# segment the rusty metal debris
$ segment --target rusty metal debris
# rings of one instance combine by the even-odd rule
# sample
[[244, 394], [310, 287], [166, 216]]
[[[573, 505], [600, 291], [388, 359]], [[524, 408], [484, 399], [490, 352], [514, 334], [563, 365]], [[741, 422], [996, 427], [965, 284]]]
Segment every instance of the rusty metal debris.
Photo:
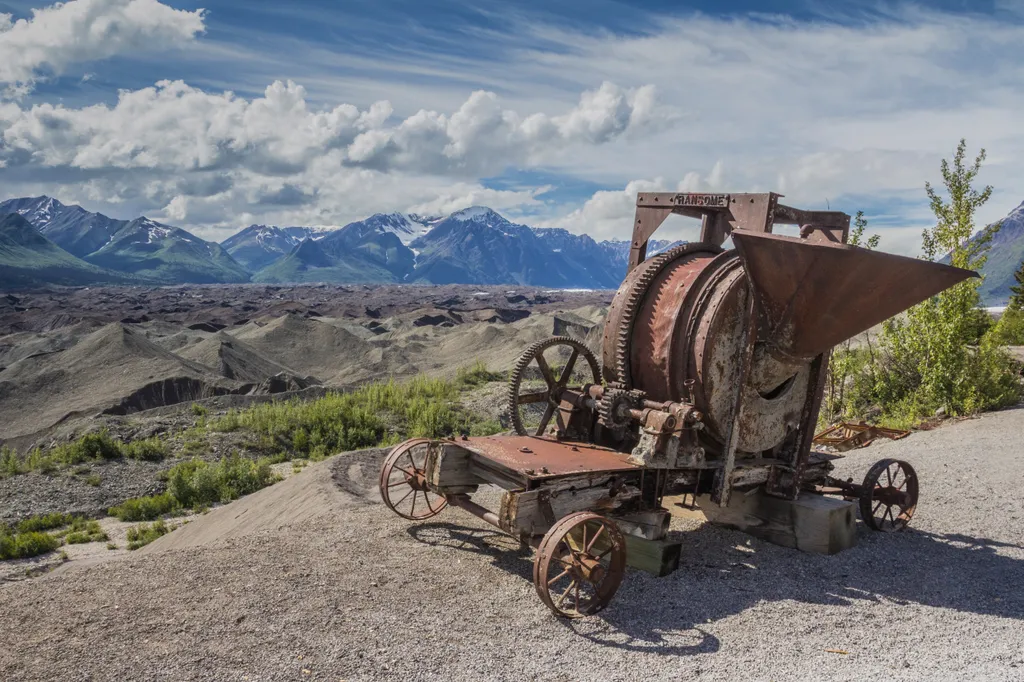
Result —
[[[727, 507], [734, 492], [789, 502], [808, 492], [858, 501], [864, 523], [875, 530], [899, 530], [909, 522], [917, 503], [917, 476], [910, 463], [882, 459], [859, 484], [830, 476], [836, 455], [811, 450], [816, 442], [843, 451], [880, 436], [903, 437], [904, 433], [862, 425], [843, 425], [814, 436], [830, 349], [836, 344], [976, 273], [944, 265], [847, 246], [850, 216], [836, 211], [805, 211], [782, 205], [778, 194], [639, 193], [628, 270], [608, 312], [602, 342], [602, 366], [583, 343], [565, 336], [538, 342], [525, 350], [512, 371], [506, 405], [515, 435], [407, 442], [394, 449], [381, 474], [381, 494], [388, 506], [407, 519], [419, 520], [437, 514], [445, 502], [467, 511], [535, 547], [534, 583], [541, 600], [559, 617], [576, 617], [595, 613], [611, 601], [627, 564], [661, 576], [677, 568], [680, 543], [667, 542], [668, 512], [661, 501], [669, 495], [707, 496], [711, 503]], [[646, 259], [648, 240], [672, 212], [701, 220], [701, 239]], [[498, 511], [488, 510], [470, 499], [482, 484], [504, 489]], [[778, 224], [798, 225], [799, 238], [771, 234]]]
[[878, 437], [882, 437], [894, 440], [901, 439], [909, 435], [909, 431], [886, 428], [861, 422], [843, 422], [832, 426], [816, 435], [813, 440], [813, 444], [833, 449], [838, 452], [842, 452], [869, 445]]

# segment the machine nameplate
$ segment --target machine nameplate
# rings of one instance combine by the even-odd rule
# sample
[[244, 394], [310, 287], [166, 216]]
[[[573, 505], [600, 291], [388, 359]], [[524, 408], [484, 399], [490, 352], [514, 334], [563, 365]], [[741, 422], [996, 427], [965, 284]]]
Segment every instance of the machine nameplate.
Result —
[[682, 193], [674, 196], [673, 201], [676, 206], [688, 207], [711, 208], [726, 208], [729, 203], [729, 194], [712, 194]]

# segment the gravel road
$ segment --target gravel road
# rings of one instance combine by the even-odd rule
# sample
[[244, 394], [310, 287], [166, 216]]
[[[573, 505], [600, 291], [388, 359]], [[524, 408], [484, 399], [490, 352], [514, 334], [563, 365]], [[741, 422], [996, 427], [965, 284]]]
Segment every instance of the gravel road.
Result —
[[450, 510], [423, 524], [408, 523], [387, 512], [373, 490], [380, 452], [341, 455], [243, 500], [215, 510], [136, 553], [92, 564], [70, 564], [56, 573], [0, 587], [0, 680], [681, 680], [1024, 680], [1024, 509], [1019, 485], [1024, 478], [1024, 409], [1014, 409], [856, 451], [840, 462], [840, 472], [858, 478], [880, 457], [901, 457], [913, 462], [921, 478], [921, 501], [911, 529], [890, 536], [861, 529], [857, 547], [832, 557], [810, 555], [764, 543], [738, 532], [703, 525], [684, 534], [682, 569], [662, 579], [631, 570], [610, 608], [597, 617], [567, 624], [554, 619], [537, 598], [530, 580], [531, 558], [515, 544], [460, 510]]

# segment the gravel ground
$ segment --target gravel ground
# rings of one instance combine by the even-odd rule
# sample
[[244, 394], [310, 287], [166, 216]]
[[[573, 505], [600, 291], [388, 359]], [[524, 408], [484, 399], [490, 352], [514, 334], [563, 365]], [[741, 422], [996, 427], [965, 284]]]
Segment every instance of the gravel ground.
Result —
[[685, 533], [681, 570], [663, 579], [630, 570], [613, 604], [599, 616], [568, 624], [554, 619], [537, 598], [530, 580], [530, 555], [461, 510], [448, 510], [426, 523], [409, 523], [387, 512], [373, 490], [381, 453], [352, 453], [311, 467], [284, 482], [207, 514], [140, 551], [90, 565], [70, 563], [43, 577], [0, 586], [0, 680], [482, 680], [515, 679], [574, 680], [900, 680], [1024, 680], [1024, 511], [1019, 490], [1024, 409], [1015, 409], [856, 451], [840, 462], [840, 473], [859, 478], [879, 457], [905, 457], [918, 468], [922, 500], [910, 530], [887, 536], [862, 529], [857, 547], [829, 558], [770, 545], [737, 532], [704, 525]]

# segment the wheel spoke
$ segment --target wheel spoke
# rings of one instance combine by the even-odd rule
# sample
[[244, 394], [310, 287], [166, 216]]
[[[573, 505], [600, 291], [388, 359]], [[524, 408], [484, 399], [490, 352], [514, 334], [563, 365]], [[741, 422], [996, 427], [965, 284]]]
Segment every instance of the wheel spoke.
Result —
[[885, 471], [887, 478], [888, 482], [888, 486], [891, 487], [893, 482], [892, 474], [891, 471], [891, 467], [886, 467]]
[[547, 585], [549, 586], [568, 574], [569, 574], [569, 568], [567, 568], [554, 578], [547, 581]]
[[403, 479], [396, 482], [388, 484], [386, 487], [391, 488], [403, 485], [408, 485], [408, 481], [404, 479]]
[[415, 469], [411, 472], [401, 467], [400, 468], [397, 464], [393, 466], [393, 470], [396, 469], [402, 472], [411, 477], [415, 477], [416, 476]]
[[875, 506], [872, 511], [872, 516], [876, 516], [879, 508], [881, 507], [883, 503], [880, 500]]
[[415, 511], [416, 501], [418, 496], [418, 492], [414, 488], [414, 492], [412, 501], [412, 505], [410, 513], [410, 516], [415, 516]]
[[415, 492], [415, 490], [411, 488], [410, 489], [401, 499], [396, 502], [392, 503], [394, 507], [398, 507], [402, 502]]
[[565, 385], [570, 377], [575, 364], [579, 355], [578, 349], [574, 348], [567, 363], [563, 369], [562, 373], [558, 381], [559, 385]]
[[576, 584], [576, 580], [574, 579], [562, 594], [556, 604], [561, 609], [561, 605], [572, 589]]
[[539, 403], [548, 401], [549, 395], [548, 390], [543, 392], [522, 394], [517, 396], [517, 404], [522, 405]]
[[555, 381], [549, 366], [541, 351], [535, 358], [545, 382], [548, 386], [549, 390], [554, 387]]
[[535, 433], [536, 436], [542, 436], [554, 412], [555, 408], [553, 404], [549, 403], [545, 411], [541, 421]]
[[597, 539], [601, 534], [604, 530], [605, 526], [602, 524], [592, 538], [589, 544], [585, 545], [584, 553], [589, 553], [591, 548]]
[[579, 613], [580, 590], [579, 584], [577, 581], [575, 591], [575, 610]]

